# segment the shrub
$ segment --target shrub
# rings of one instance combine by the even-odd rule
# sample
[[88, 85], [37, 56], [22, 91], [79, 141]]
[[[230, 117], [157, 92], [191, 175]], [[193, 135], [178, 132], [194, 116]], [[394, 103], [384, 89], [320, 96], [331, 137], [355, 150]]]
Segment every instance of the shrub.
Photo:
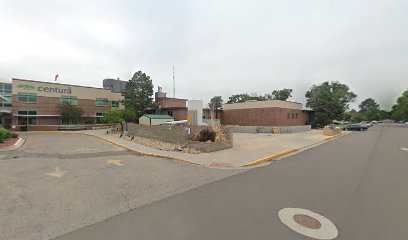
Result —
[[197, 137], [197, 140], [203, 142], [207, 142], [209, 140], [213, 142], [215, 141], [216, 136], [216, 132], [208, 128], [207, 128], [200, 131]]
[[13, 132], [12, 133], [12, 138], [18, 138], [19, 135], [17, 133]]
[[2, 128], [0, 128], [0, 135], [1, 135], [3, 139], [11, 138], [12, 136], [11, 130], [10, 132], [9, 130]]
[[1, 133], [0, 136], [0, 143], [4, 143], [4, 137]]
[[85, 120], [85, 124], [95, 124], [95, 119], [91, 117], [87, 117]]

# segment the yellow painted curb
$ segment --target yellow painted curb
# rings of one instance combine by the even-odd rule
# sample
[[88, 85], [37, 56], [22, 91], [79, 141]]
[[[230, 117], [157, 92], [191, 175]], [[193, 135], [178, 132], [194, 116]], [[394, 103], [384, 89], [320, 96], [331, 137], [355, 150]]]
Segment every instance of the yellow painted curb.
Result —
[[325, 139], [325, 140], [329, 140], [342, 136], [347, 134], [340, 133], [342, 134], [336, 134], [338, 135], [331, 136]]
[[298, 149], [292, 148], [286, 150], [273, 155], [268, 156], [254, 161], [250, 163], [239, 166], [240, 167], [247, 167], [256, 165], [273, 160], [273, 159], [281, 156], [286, 155], [290, 153], [298, 151]]

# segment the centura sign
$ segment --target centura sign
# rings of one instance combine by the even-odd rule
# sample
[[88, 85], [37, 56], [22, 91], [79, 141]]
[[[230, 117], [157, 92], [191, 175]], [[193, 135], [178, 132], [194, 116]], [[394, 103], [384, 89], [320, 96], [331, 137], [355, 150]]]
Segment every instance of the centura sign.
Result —
[[[69, 87], [65, 88], [53, 87], [45, 87], [39, 86], [38, 88], [37, 86], [37, 91], [42, 92], [52, 92], [64, 94], [72, 94], [71, 88]], [[30, 90], [35, 89], [35, 87], [31, 85], [25, 84], [21, 84], [17, 86], [25, 90]]]

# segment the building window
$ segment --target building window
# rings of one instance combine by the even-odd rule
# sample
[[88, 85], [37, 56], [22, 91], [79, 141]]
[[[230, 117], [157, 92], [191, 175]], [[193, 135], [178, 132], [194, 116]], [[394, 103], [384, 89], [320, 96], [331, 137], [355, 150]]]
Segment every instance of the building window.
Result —
[[298, 119], [298, 113], [296, 113], [296, 119]]
[[173, 111], [172, 110], [168, 110], [167, 113], [169, 116], [173, 116]]
[[7, 93], [10, 94], [12, 93], [12, 84], [4, 84], [3, 87], [3, 92], [7, 94]]
[[17, 100], [18, 102], [31, 103], [37, 103], [37, 94], [29, 93], [18, 93], [17, 96]]
[[102, 98], [96, 98], [96, 106], [108, 106], [109, 104], [109, 103], [108, 99]]
[[97, 112], [96, 115], [96, 123], [99, 124], [103, 122], [101, 120], [104, 115], [104, 113], [102, 112]]
[[292, 113], [292, 119], [294, 119], [294, 113]]
[[290, 113], [287, 114], [287, 119], [290, 119]]
[[118, 108], [119, 106], [119, 101], [112, 101], [111, 103], [111, 107], [114, 108]]
[[21, 125], [37, 125], [37, 111], [18, 111], [18, 124]]
[[61, 96], [61, 103], [68, 103], [72, 105], [78, 105], [78, 100], [76, 96]]

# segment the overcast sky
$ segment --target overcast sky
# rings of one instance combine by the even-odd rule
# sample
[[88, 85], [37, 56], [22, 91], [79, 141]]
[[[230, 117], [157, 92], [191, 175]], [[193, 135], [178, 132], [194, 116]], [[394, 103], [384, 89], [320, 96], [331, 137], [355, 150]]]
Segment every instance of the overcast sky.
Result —
[[60, 83], [102, 87], [102, 79], [110, 77], [128, 80], [136, 70], [141, 70], [150, 75], [156, 88], [160, 86], [172, 96], [172, 65], [176, 70], [176, 98], [203, 99], [206, 103], [213, 95], [222, 95], [225, 102], [230, 95], [240, 93], [270, 93], [275, 89], [294, 88], [292, 101], [305, 102], [304, 94], [313, 85], [329, 80], [338, 80], [348, 85], [358, 96], [356, 105], [366, 98], [373, 97], [385, 108], [389, 108], [400, 94], [408, 88], [408, 1], [404, 0], [278, 0], [250, 0], [246, 1], [232, 0], [171, 1], [148, 0], [144, 1], [60, 0], [0, 0], [0, 79], [21, 78], [53, 82], [54, 75], [58, 73]]

